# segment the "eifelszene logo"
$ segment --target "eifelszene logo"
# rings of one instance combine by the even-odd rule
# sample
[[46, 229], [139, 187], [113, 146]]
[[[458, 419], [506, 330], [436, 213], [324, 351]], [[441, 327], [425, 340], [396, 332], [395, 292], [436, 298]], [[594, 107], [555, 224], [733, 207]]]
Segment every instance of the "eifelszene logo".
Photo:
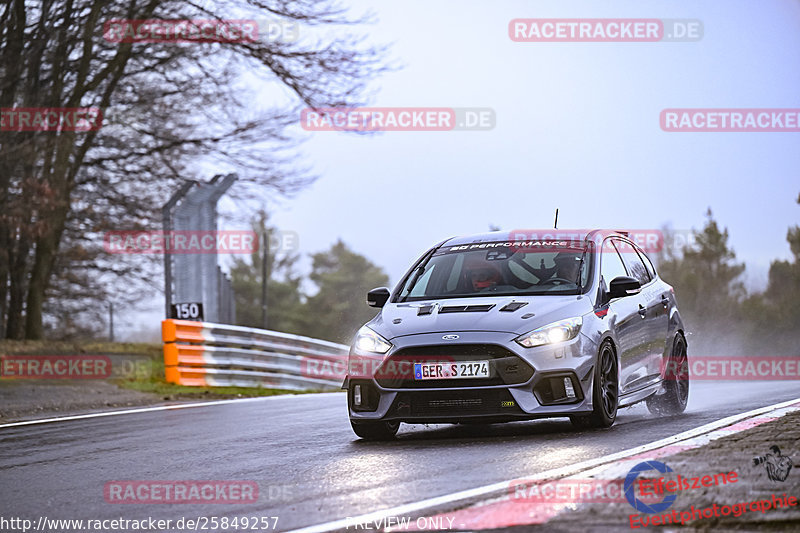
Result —
[[670, 467], [663, 463], [658, 461], [647, 461], [638, 464], [631, 469], [625, 478], [624, 487], [624, 493], [627, 500], [637, 511], [647, 513], [659, 513], [669, 508], [677, 498], [676, 494], [667, 494], [661, 502], [653, 503], [646, 503], [637, 497], [634, 490], [637, 479], [640, 473], [652, 470], [656, 470], [663, 474], [674, 471]]

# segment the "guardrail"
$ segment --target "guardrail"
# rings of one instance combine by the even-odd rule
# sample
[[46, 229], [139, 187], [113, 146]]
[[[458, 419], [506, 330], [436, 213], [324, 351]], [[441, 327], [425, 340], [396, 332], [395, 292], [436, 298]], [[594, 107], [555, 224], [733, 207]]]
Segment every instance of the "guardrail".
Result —
[[170, 319], [162, 321], [162, 338], [163, 344], [166, 382], [190, 386], [211, 386], [262, 387], [292, 390], [340, 390], [347, 363], [348, 346], [307, 337], [267, 330], [212, 323]]

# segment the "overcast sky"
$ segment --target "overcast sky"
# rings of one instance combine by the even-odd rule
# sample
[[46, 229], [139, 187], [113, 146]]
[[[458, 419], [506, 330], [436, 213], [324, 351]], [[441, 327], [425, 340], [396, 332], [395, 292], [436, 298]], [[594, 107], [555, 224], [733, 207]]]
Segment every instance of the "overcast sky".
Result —
[[[643, 2], [417, 1], [399, 2], [352, 2], [356, 14], [371, 6], [379, 22], [366, 28], [374, 43], [392, 43], [391, 55], [405, 67], [376, 80], [374, 106], [490, 107], [496, 111], [497, 125], [493, 131], [387, 132], [368, 137], [336, 132], [314, 132], [303, 149], [322, 178], [291, 201], [271, 205], [276, 226], [299, 233], [302, 253], [324, 250], [338, 238], [386, 269], [394, 284], [421, 251], [447, 236], [486, 231], [491, 223], [504, 229], [551, 227], [555, 207], [560, 209], [560, 227], [658, 228], [667, 222], [677, 229], [701, 228], [707, 207], [711, 207], [717, 220], [730, 230], [732, 246], [753, 273], [764, 277], [771, 259], [789, 256], [786, 229], [800, 220], [800, 171], [799, 133], [671, 133], [660, 130], [659, 113], [664, 108], [800, 108], [800, 1]], [[705, 33], [699, 42], [613, 43], [517, 43], [508, 38], [508, 21], [517, 18], [623, 18], [700, 19]]]
[[[389, 132], [368, 137], [338, 132], [310, 132], [302, 150], [321, 178], [293, 199], [267, 203], [278, 228], [297, 232], [303, 255], [326, 249], [339, 238], [386, 270], [394, 284], [417, 256], [436, 242], [450, 236], [486, 231], [491, 223], [504, 229], [551, 227], [555, 207], [560, 209], [559, 228], [658, 228], [667, 223], [678, 230], [702, 227], [708, 206], [720, 224], [727, 227], [738, 258], [747, 262], [750, 286], [764, 284], [770, 260], [789, 257], [786, 229], [800, 222], [800, 209], [796, 202], [800, 188], [800, 133], [676, 133], [661, 131], [658, 114], [665, 108], [800, 108], [800, 2], [795, 0], [658, 2], [654, 1], [421, 1], [385, 2], [342, 0], [357, 15], [371, 8], [378, 23], [362, 28], [371, 43], [392, 45], [389, 57], [404, 67], [374, 80], [372, 107], [489, 107], [496, 111], [497, 126], [491, 131]], [[514, 18], [625, 18], [700, 19], [705, 30], [698, 42], [607, 43], [517, 43], [508, 38], [508, 23]]]

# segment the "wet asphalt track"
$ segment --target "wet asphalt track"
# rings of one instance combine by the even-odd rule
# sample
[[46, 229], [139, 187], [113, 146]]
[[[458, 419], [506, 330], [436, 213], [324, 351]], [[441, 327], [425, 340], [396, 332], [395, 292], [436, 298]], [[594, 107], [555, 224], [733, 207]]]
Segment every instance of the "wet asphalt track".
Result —
[[[486, 426], [402, 426], [397, 442], [369, 443], [357, 440], [347, 423], [344, 393], [282, 397], [230, 404], [4, 428], [0, 428], [0, 516], [30, 518], [156, 518], [173, 519], [206, 516], [278, 516], [278, 531], [325, 522], [527, 475], [648, 443], [727, 416], [800, 397], [800, 382], [693, 382], [689, 408], [683, 416], [659, 419], [651, 417], [642, 405], [623, 410], [611, 430], [575, 431], [566, 418]], [[118, 480], [253, 480], [259, 484], [259, 502], [252, 504], [226, 505], [123, 505], [106, 503], [102, 492], [106, 482]]]

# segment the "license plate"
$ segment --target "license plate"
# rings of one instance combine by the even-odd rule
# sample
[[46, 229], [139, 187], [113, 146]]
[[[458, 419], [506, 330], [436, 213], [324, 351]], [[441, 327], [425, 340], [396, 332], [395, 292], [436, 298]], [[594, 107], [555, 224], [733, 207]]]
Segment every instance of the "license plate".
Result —
[[489, 361], [473, 361], [469, 362], [443, 363], [414, 363], [414, 372], [415, 380], [440, 379], [454, 379], [485, 378], [489, 377]]

